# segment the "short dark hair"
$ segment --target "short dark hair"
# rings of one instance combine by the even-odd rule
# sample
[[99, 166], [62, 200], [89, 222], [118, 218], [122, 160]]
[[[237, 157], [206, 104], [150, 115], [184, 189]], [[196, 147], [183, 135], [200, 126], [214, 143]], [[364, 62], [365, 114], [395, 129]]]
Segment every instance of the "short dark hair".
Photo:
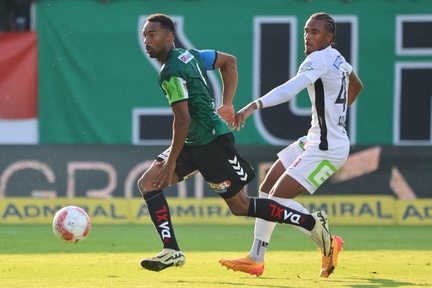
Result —
[[162, 28], [166, 29], [170, 32], [172, 32], [175, 36], [176, 29], [174, 21], [168, 16], [167, 15], [158, 13], [159, 14], [154, 14], [150, 15], [147, 19], [148, 22], [158, 22], [160, 23]]
[[321, 20], [325, 21], [325, 26], [329, 32], [333, 33], [333, 35], [332, 46], [336, 46], [336, 24], [333, 18], [328, 14], [323, 12], [319, 12], [319, 13], [312, 14], [309, 18], [310, 19], [314, 19]]

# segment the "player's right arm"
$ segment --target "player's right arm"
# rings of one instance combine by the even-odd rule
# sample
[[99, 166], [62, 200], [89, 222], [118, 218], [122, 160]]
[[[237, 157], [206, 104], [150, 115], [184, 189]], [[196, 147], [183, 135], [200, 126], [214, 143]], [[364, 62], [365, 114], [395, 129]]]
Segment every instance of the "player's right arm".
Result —
[[243, 127], [244, 127], [246, 119], [252, 114], [254, 110], [277, 105], [286, 102], [290, 100], [301, 91], [313, 83], [310, 78], [303, 74], [297, 74], [297, 75], [285, 83], [273, 89], [265, 95], [258, 99], [250, 103], [236, 113], [235, 118], [236, 126], [238, 131]]
[[313, 83], [319, 78], [326, 73], [327, 70], [325, 61], [319, 54], [313, 53], [306, 58], [300, 66], [297, 74], [288, 81], [272, 90], [260, 98], [250, 103], [236, 113], [235, 118], [236, 125], [238, 130], [243, 127], [244, 127], [246, 119], [252, 114], [254, 110], [278, 105], [289, 101], [301, 91]]
[[349, 77], [348, 96], [348, 106], [350, 106], [356, 99], [363, 87], [363, 83], [355, 72], [354, 70], [350, 73]]

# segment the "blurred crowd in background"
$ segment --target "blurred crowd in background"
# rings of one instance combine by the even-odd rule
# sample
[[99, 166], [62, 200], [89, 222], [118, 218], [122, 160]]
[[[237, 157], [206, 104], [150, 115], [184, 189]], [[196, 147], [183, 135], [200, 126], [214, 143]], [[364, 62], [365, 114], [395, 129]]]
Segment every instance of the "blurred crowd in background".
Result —
[[[31, 4], [37, 0], [0, 0], [0, 31], [24, 31], [31, 30]], [[110, 2], [110, 0], [98, 0], [101, 2]]]
[[[22, 31], [31, 30], [31, 4], [38, 0], [0, 0], [0, 31]], [[112, 0], [97, 0], [103, 2], [109, 2]], [[353, 0], [340, 0], [346, 2], [350, 2]], [[312, 2], [315, 0], [303, 0], [308, 2]]]
[[32, 3], [37, 0], [0, 0], [0, 31], [23, 31], [30, 30], [30, 24], [31, 15], [30, 8]]

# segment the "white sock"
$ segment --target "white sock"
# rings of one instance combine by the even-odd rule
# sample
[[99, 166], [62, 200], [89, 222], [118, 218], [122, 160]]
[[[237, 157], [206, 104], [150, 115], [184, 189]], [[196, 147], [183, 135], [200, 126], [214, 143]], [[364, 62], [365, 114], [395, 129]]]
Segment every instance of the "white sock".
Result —
[[[264, 262], [265, 254], [272, 235], [274, 229], [277, 223], [263, 220], [257, 217], [255, 223], [254, 236], [254, 241], [249, 255], [252, 260], [258, 263]], [[309, 214], [309, 211], [302, 205], [296, 201], [292, 199], [283, 198], [272, 196], [269, 197], [268, 194], [261, 191], [259, 191], [260, 198], [268, 198], [273, 200], [287, 207], [291, 208], [300, 212]], [[296, 230], [310, 238], [311, 236], [311, 232], [299, 226], [291, 225]]]
[[[263, 263], [268, 244], [270, 240], [273, 231], [276, 225], [276, 222], [271, 222], [258, 218], [256, 218], [254, 230], [254, 241], [252, 245], [251, 250], [249, 253], [250, 258], [254, 261], [258, 263]], [[259, 191], [260, 198], [268, 198], [268, 194], [261, 191]]]

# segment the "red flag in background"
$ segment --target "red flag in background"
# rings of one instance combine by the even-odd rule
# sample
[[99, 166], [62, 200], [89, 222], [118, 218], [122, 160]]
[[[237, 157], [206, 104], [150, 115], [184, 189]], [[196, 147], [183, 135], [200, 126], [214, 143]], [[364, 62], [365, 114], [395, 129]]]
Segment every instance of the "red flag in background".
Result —
[[8, 119], [13, 120], [37, 118], [37, 38], [35, 32], [21, 32], [11, 33], [8, 32], [4, 33], [0, 33], [0, 119]]

